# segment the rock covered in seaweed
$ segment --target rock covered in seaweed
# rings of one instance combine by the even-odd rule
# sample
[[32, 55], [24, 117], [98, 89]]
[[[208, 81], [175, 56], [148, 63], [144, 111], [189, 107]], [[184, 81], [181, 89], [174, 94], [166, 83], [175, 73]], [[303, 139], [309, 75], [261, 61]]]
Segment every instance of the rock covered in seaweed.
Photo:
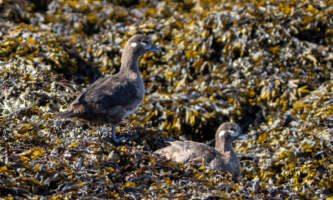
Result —
[[[0, 149], [0, 171], [1, 175], [0, 194], [7, 197], [28, 198], [44, 197], [49, 198], [139, 198], [170, 198], [314, 198], [325, 199], [332, 195], [332, 127], [332, 33], [332, 5], [327, 1], [289, 1], [285, 3], [277, 1], [254, 1], [219, 2], [212, 0], [184, 1], [140, 1], [133, 5], [125, 1], [48, 1], [47, 7], [40, 1], [3, 1], [0, 5], [0, 89]], [[128, 121], [132, 127], [129, 132], [122, 132], [134, 138], [132, 143], [117, 147], [97, 138], [96, 132], [85, 125], [70, 121], [58, 121], [53, 116], [54, 111], [67, 104], [91, 82], [102, 74], [108, 74], [119, 71], [121, 48], [129, 37], [139, 31], [152, 34], [153, 41], [164, 47], [165, 55], [144, 55], [142, 72], [147, 90], [142, 109]], [[236, 151], [241, 152], [242, 178], [238, 183], [233, 182], [230, 176], [220, 171], [212, 171], [201, 166], [179, 165], [150, 157], [151, 152], [160, 147], [167, 138], [181, 135], [200, 141], [211, 139], [218, 124], [229, 119], [236, 121], [249, 131], [247, 142], [236, 143]], [[159, 63], [153, 61], [152, 56], [158, 57]]]

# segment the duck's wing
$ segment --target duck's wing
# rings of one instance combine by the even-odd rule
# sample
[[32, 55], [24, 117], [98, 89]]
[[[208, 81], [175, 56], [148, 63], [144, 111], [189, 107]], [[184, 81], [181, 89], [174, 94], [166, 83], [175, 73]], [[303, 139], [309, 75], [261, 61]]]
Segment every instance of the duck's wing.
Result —
[[97, 80], [76, 98], [70, 105], [66, 111], [60, 114], [61, 116], [68, 117], [78, 117], [83, 116], [89, 114], [93, 115], [96, 114], [101, 114], [105, 113], [109, 111], [113, 108], [117, 106], [124, 106], [135, 99], [137, 94], [137, 90], [135, 86], [127, 82], [122, 81], [118, 76], [107, 76]]
[[154, 153], [164, 157], [170, 160], [172, 160], [178, 162], [186, 162], [190, 156], [190, 152], [188, 150], [187, 152], [186, 146], [184, 141], [172, 141], [174, 142], [170, 142], [170, 145], [155, 151]]
[[103, 83], [107, 77], [106, 75], [106, 77], [102, 77], [98, 79], [88, 87], [78, 96], [76, 98], [68, 107], [66, 111], [58, 113], [57, 115], [63, 117], [76, 117], [81, 115], [87, 111], [87, 105], [86, 101], [87, 93], [89, 93], [89, 91], [93, 91], [97, 87]]
[[155, 152], [155, 153], [165, 157], [168, 159], [178, 162], [203, 162], [208, 163], [213, 159], [214, 159], [216, 155], [216, 151], [212, 148], [207, 145], [201, 143], [188, 141], [173, 141], [175, 142], [171, 142], [169, 146], [163, 148], [156, 151]]
[[192, 142], [188, 141], [190, 142], [186, 142], [186, 149], [191, 152], [189, 159], [190, 162], [201, 162], [207, 164], [211, 162], [217, 156], [218, 152], [213, 148], [205, 144], [196, 142]]

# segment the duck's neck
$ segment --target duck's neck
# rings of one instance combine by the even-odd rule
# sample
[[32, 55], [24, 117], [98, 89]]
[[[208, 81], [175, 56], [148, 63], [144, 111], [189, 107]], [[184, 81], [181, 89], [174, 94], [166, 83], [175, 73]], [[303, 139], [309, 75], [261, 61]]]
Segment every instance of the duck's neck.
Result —
[[216, 150], [222, 153], [231, 152], [229, 153], [234, 153], [232, 145], [232, 141], [226, 141], [226, 139], [225, 138], [221, 138], [220, 141], [215, 141], [215, 146]]
[[227, 162], [226, 167], [229, 169], [233, 176], [233, 179], [236, 180], [239, 175], [240, 171], [240, 164], [239, 160], [236, 155], [236, 154], [233, 149], [232, 145], [232, 141], [226, 141], [225, 137], [218, 142], [216, 140], [215, 146], [216, 150], [220, 152], [224, 157], [224, 160]]
[[135, 54], [131, 49], [125, 48], [121, 58], [121, 63], [120, 72], [123, 73], [139, 73], [138, 65], [140, 57], [140, 55]]

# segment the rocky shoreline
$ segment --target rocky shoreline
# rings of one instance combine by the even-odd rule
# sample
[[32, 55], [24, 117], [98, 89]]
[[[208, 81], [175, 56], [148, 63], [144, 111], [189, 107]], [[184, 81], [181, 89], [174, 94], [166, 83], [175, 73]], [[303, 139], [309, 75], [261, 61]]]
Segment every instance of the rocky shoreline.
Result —
[[[115, 0], [102, 1], [76, 0], [41, 0], [19, 1], [1, 0], [0, 5], [0, 149], [0, 197], [7, 199], [71, 199], [106, 199], [110, 198], [129, 199], [299, 199], [330, 199], [333, 195], [333, 80], [333, 17], [333, 4], [328, 1], [226, 1], [204, 0], [182, 1], [167, 0], [163, 1], [147, 0], [143, 1]], [[161, 54], [147, 54], [141, 59], [140, 68], [145, 82], [146, 94], [142, 106], [121, 125], [118, 131], [132, 139], [129, 143], [116, 146], [99, 137], [97, 127], [79, 121], [58, 119], [54, 114], [63, 109], [88, 85], [104, 74], [116, 73], [119, 69], [121, 50], [128, 38], [136, 33], [150, 34], [154, 43], [158, 43], [165, 52]], [[225, 121], [238, 122], [246, 136], [245, 140], [235, 141], [234, 149], [240, 159], [242, 171], [239, 181], [233, 181], [229, 173], [222, 171], [213, 171], [201, 166], [173, 163], [151, 155], [153, 151], [166, 145], [166, 141], [184, 137], [190, 140], [206, 142], [212, 139], [219, 124]]]

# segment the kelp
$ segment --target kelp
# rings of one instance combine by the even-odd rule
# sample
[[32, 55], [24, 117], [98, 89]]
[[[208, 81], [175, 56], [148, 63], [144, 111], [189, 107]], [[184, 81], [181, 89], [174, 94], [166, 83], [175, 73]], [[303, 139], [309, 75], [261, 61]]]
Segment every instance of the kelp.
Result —
[[[130, 199], [145, 198], [212, 199], [287, 199], [301, 198], [330, 199], [333, 193], [332, 120], [332, 94], [333, 26], [332, 22], [333, 6], [329, 1], [227, 1], [202, 0], [190, 1], [114, 1], [48, 0], [12, 1], [2, 0], [0, 4], [0, 152], [0, 194], [3, 199], [46, 198], [54, 199], [75, 198], [125, 198]], [[109, 142], [107, 136], [111, 126], [100, 127], [74, 119], [59, 119], [54, 114], [66, 108], [75, 97], [100, 76], [117, 72], [120, 66], [121, 51], [128, 38], [135, 33], [151, 34], [153, 42], [163, 48], [163, 53], [143, 55], [140, 64], [140, 70], [144, 78], [146, 93], [143, 103], [137, 111], [122, 123], [117, 131], [128, 138], [127, 142], [117, 146]], [[153, 151], [180, 137], [202, 142], [212, 139], [219, 124], [225, 121], [236, 121], [242, 128], [246, 138], [235, 142], [235, 150], [241, 161], [242, 173], [238, 181], [231, 180], [231, 175], [223, 171], [213, 171], [202, 166], [171, 162], [152, 155]], [[103, 135], [98, 134], [100, 129], [104, 131]]]

